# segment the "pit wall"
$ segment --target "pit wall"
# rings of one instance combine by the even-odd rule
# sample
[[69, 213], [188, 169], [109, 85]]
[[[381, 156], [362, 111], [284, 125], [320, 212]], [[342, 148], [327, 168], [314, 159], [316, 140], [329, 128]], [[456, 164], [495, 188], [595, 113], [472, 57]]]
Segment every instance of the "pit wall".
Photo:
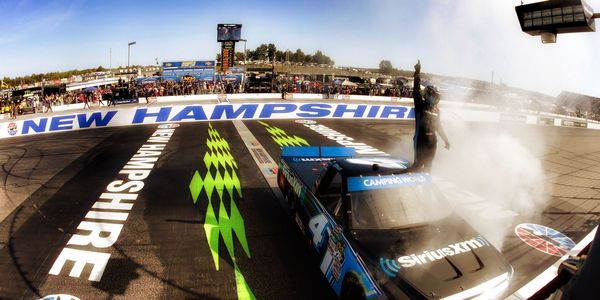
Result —
[[[349, 103], [332, 102], [318, 94], [288, 94], [285, 101], [280, 99], [281, 94], [213, 94], [211, 95], [199, 95], [150, 98], [148, 105], [145, 98], [140, 98], [140, 104], [114, 107], [95, 107], [88, 111], [82, 111], [83, 103], [53, 107], [54, 114], [37, 114], [30, 117], [21, 116], [16, 120], [0, 120], [0, 139], [90, 128], [203, 121], [236, 120], [317, 118], [340, 119], [369, 119], [414, 120], [414, 112], [411, 99], [374, 96], [342, 95], [336, 98]], [[488, 122], [499, 123], [526, 124], [596, 129], [600, 129], [600, 123], [562, 116], [538, 114], [522, 111], [499, 112], [486, 105], [441, 101], [441, 118], [446, 121]], [[271, 103], [257, 102], [252, 100], [271, 100]], [[290, 100], [311, 100], [314, 102], [298, 102]], [[230, 103], [229, 100], [244, 100], [239, 103]], [[221, 103], [198, 103], [204, 101]]]

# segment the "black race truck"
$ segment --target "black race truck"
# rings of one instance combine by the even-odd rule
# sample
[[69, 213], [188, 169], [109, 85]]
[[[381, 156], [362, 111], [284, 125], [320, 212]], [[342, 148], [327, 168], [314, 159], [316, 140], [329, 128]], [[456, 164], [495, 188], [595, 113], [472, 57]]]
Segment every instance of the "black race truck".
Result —
[[407, 161], [389, 157], [355, 157], [354, 148], [338, 147], [284, 147], [279, 165], [278, 184], [285, 198], [285, 204], [292, 218], [310, 245], [310, 250], [317, 259], [317, 264], [336, 294], [343, 299], [493, 299], [503, 297], [509, 284], [513, 270], [498, 250], [450, 209], [447, 201], [427, 173], [406, 173]]

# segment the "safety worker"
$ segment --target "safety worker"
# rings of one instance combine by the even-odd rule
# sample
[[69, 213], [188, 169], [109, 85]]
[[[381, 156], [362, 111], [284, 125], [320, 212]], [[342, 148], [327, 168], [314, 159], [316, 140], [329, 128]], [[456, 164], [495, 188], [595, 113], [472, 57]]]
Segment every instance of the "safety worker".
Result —
[[438, 89], [432, 85], [427, 85], [422, 95], [420, 85], [421, 80], [420, 75], [421, 65], [419, 60], [415, 67], [413, 93], [414, 100], [415, 122], [415, 131], [413, 139], [415, 155], [413, 165], [406, 170], [408, 172], [431, 172], [431, 166], [437, 150], [437, 137], [436, 133], [444, 140], [446, 149], [450, 149], [450, 144], [446, 135], [440, 122], [440, 112], [438, 107], [440, 96]]

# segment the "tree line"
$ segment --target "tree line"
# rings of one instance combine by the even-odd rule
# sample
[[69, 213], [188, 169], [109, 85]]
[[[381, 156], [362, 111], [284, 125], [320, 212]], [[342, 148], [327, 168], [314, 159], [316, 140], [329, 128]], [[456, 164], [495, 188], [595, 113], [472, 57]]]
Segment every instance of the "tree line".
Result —
[[[334, 65], [334, 61], [329, 56], [325, 55], [322, 51], [318, 50], [313, 54], [304, 53], [300, 48], [295, 51], [286, 50], [284, 51], [278, 49], [272, 42], [268, 44], [262, 44], [253, 50], [251, 49], [246, 50], [246, 60], [251, 61], [270, 61], [285, 62], [287, 61], [295, 63], [312, 63], [330, 65]], [[239, 62], [244, 60], [244, 52], [235, 52], [235, 60]], [[221, 54], [217, 53], [216, 57], [217, 61], [221, 61]]]
[[38, 82], [42, 82], [42, 80], [50, 81], [59, 80], [63, 78], [70, 78], [71, 76], [75, 76], [87, 74], [95, 72], [100, 72], [107, 71], [104, 67], [100, 66], [98, 68], [94, 68], [79, 70], [78, 69], [61, 72], [54, 72], [34, 74], [12, 78], [6, 77], [3, 78], [2, 81], [10, 86], [17, 86], [23, 84], [33, 84]]

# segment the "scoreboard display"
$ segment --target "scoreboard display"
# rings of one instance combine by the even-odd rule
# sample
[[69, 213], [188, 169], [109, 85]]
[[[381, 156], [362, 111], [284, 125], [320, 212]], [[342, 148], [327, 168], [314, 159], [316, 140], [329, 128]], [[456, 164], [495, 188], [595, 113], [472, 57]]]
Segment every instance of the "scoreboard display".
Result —
[[218, 24], [217, 31], [217, 41], [220, 42], [231, 41], [235, 42], [240, 41], [241, 37], [241, 32], [242, 24]]
[[233, 67], [234, 63], [235, 47], [235, 43], [232, 41], [228, 41], [226, 42], [222, 42], [221, 57], [221, 62], [222, 70], [223, 72], [227, 72], [230, 67]]

